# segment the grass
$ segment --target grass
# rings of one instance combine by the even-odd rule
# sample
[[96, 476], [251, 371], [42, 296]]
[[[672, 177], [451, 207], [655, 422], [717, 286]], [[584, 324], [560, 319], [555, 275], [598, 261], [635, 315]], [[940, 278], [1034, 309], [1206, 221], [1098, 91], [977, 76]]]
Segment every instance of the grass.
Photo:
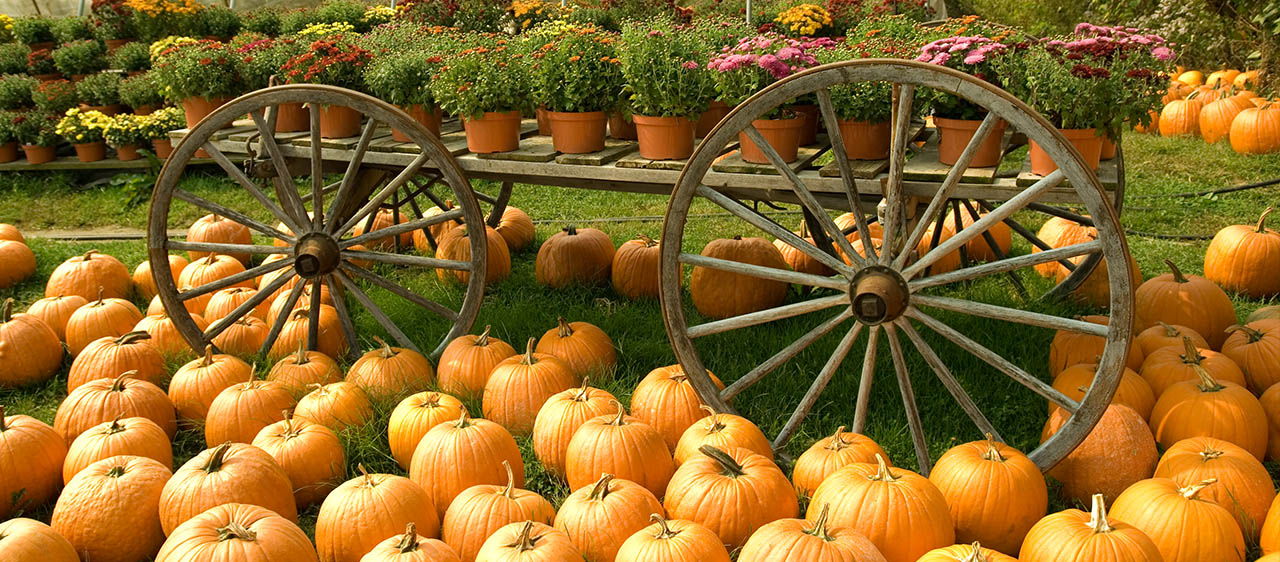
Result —
[[[1248, 157], [1234, 154], [1224, 145], [1208, 146], [1199, 141], [1131, 135], [1125, 141], [1129, 186], [1123, 220], [1127, 228], [1148, 232], [1210, 235], [1225, 224], [1252, 224], [1262, 208], [1277, 203], [1277, 187], [1211, 197], [1159, 198], [1177, 192], [1204, 190], [1280, 177], [1280, 156]], [[633, 386], [651, 369], [675, 362], [656, 302], [623, 300], [606, 287], [553, 290], [534, 283], [534, 249], [514, 254], [511, 277], [487, 289], [475, 330], [492, 324], [494, 335], [522, 349], [525, 341], [554, 327], [558, 316], [595, 323], [612, 336], [619, 350], [619, 363], [611, 379], [597, 382], [628, 404]], [[50, 229], [145, 229], [147, 206], [130, 204], [135, 186], [80, 185], [68, 174], [7, 175], [0, 185], [0, 220], [30, 231]], [[618, 243], [642, 233], [658, 237], [667, 198], [662, 196], [518, 185], [511, 202], [538, 220], [539, 243], [567, 224], [603, 229]], [[1021, 386], [923, 328], [920, 334], [940, 355], [1006, 440], [1025, 451], [1035, 447], [1046, 412], [1046, 403]], [[775, 435], [845, 332], [837, 329], [735, 399], [735, 407]], [[729, 383], [835, 312], [827, 311], [698, 340], [703, 362]], [[909, 372], [934, 458], [953, 444], [981, 437], [910, 344], [903, 342]], [[795, 458], [813, 441], [851, 422], [866, 335], [862, 336], [785, 452]], [[913, 450], [889, 354], [882, 337], [867, 433], [882, 445], [898, 465], [915, 467]], [[1051, 332], [938, 312], [936, 316], [1044, 379]], [[94, 248], [116, 256], [132, 267], [145, 258], [143, 242], [70, 242], [32, 238], [40, 269], [34, 277], [0, 295], [17, 299], [20, 309], [41, 296], [51, 270], [65, 258]], [[385, 431], [392, 403], [380, 404], [374, 423], [342, 434], [352, 474], [358, 462], [370, 470], [403, 474], [390, 456]], [[1147, 278], [1163, 272], [1163, 259], [1172, 259], [1188, 273], [1200, 273], [1206, 240], [1175, 241], [1129, 236], [1130, 249]], [[50, 421], [65, 392], [66, 366], [52, 381], [27, 388], [0, 391], [0, 401], [11, 411]], [[381, 290], [370, 294], [416, 343], [432, 348], [446, 324]], [[1086, 312], [1063, 305], [1021, 301], [1005, 278], [993, 278], [945, 290], [942, 294], [1060, 314]], [[699, 201], [685, 233], [686, 250], [697, 252], [709, 239], [756, 232]], [[461, 297], [457, 288], [441, 283], [432, 271], [382, 268], [378, 269], [421, 295], [455, 306]], [[255, 209], [247, 194], [219, 176], [197, 175], [185, 180], [184, 189], [239, 209]], [[542, 472], [526, 439], [520, 440], [530, 487], [557, 503], [569, 492], [565, 485]], [[182, 463], [205, 447], [201, 431], [183, 430], [175, 443], [176, 463]], [[362, 309], [355, 313], [358, 334], [368, 348], [373, 335], [386, 335]], [[183, 228], [204, 213], [181, 203], [171, 212], [169, 227]], [[1035, 295], [1049, 288], [1047, 282], [1026, 271], [1021, 277]], [[1235, 299], [1241, 316], [1266, 302]], [[788, 226], [798, 225], [798, 215], [792, 211], [775, 217]], [[314, 507], [301, 517], [309, 532], [316, 511]], [[1043, 218], [1024, 213], [1020, 218], [1033, 227]], [[1015, 243], [1015, 253], [1030, 251], [1028, 245]], [[259, 208], [253, 215], [268, 221], [271, 217]], [[628, 221], [600, 220], [606, 217], [635, 217]], [[33, 515], [47, 519], [47, 508]], [[1054, 507], [1067, 505], [1055, 497]]]

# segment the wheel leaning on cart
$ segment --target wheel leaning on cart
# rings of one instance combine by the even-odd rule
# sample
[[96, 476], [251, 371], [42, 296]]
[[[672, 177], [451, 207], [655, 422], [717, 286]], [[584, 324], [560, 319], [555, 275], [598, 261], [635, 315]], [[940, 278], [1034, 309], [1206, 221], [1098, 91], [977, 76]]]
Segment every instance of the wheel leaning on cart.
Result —
[[[1115, 207], [1094, 172], [1085, 166], [1080, 155], [1048, 121], [1005, 91], [958, 71], [912, 61], [877, 59], [832, 64], [805, 71], [770, 86], [734, 109], [702, 142], [685, 167], [671, 198], [663, 228], [661, 290], [664, 323], [678, 360], [704, 402], [722, 411], [734, 411], [729, 400], [773, 373], [828, 334], [840, 334], [839, 342], [812, 381], [772, 443], [779, 452], [799, 429], [837, 373], [848, 369], [858, 382], [852, 429], [861, 433], [866, 426], [878, 356], [887, 346], [919, 468], [925, 475], [946, 443], [927, 443], [905, 355], [908, 341], [978, 430], [973, 435], [1001, 435], [925, 337], [930, 332], [966, 354], [970, 365], [983, 364], [1071, 414], [1060, 430], [1028, 455], [1043, 470], [1048, 470], [1078, 446], [1101, 417], [1119, 383], [1130, 340], [1133, 303], [1128, 251]], [[942, 319], [958, 316], [1097, 335], [1107, 340], [1094, 381], [1081, 401], [1072, 400], [1033, 374], [1033, 365], [1018, 365]], [[940, 288], [994, 276], [1010, 276], [1010, 290], [1026, 290], [1013, 274], [1018, 270], [1057, 261], [1076, 270], [1048, 296], [1073, 288], [1103, 258], [1109, 269], [1110, 324], [1100, 325], [1057, 315], [938, 294]], [[930, 88], [960, 96], [989, 111], [981, 127], [941, 184], [904, 180], [912, 112], [919, 88]], [[685, 230], [695, 198], [710, 201], [740, 220], [747, 232], [762, 232], [793, 246], [837, 273], [832, 277], [752, 265], [690, 253], [684, 246]], [[1078, 216], [1048, 203], [1070, 203], [1083, 206], [1098, 237], [1082, 244], [1017, 256], [999, 255], [989, 263], [969, 264], [949, 272], [932, 272], [930, 266], [983, 235], [992, 226], [1021, 212]], [[888, 175], [886, 181], [853, 179], [831, 102], [830, 87], [861, 82], [890, 82], [895, 90]], [[796, 173], [763, 139], [751, 122], [805, 95], [815, 95], [841, 173], [835, 178]], [[688, 304], [689, 294], [683, 288], [689, 267], [702, 267], [804, 286], [803, 300], [739, 316], [705, 322]], [[814, 241], [810, 243], [738, 199], [731, 190], [719, 190], [714, 163], [738, 137], [741, 131], [761, 147], [776, 172], [776, 199], [800, 204]], [[978, 145], [1000, 119], [1045, 149], [1060, 169], [1024, 188], [1008, 190], [1003, 197], [961, 180]], [[779, 342], [764, 362], [738, 377], [722, 390], [712, 382], [702, 357], [715, 346], [696, 344], [709, 336], [784, 321], [807, 322], [808, 332], [793, 342]], [[868, 256], [860, 256], [830, 213], [853, 210], [860, 239], [867, 241], [875, 207], [862, 200], [883, 195], [883, 249], [867, 244]], [[928, 227], [960, 217], [969, 213], [972, 225], [916, 253]], [[910, 222], [908, 201], [921, 219]], [[980, 219], [974, 203], [988, 207]]]

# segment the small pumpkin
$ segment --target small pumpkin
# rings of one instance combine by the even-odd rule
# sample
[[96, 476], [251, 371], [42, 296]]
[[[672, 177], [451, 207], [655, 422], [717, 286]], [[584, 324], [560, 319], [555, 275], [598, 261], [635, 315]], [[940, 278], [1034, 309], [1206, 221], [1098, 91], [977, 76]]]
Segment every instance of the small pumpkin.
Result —
[[252, 444], [271, 455], [289, 477], [297, 508], [301, 510], [320, 502], [342, 481], [346, 471], [346, 461], [345, 452], [336, 434], [325, 426], [294, 417], [292, 412], [286, 411], [282, 420], [264, 427], [254, 438]]
[[951, 448], [938, 459], [929, 477], [947, 501], [956, 529], [956, 540], [960, 543], [981, 543], [1005, 554], [1018, 553], [1024, 538], [1033, 525], [1045, 516], [1048, 503], [1048, 493], [1044, 478], [1037, 465], [1021, 452], [1003, 443], [997, 442], [989, 434], [986, 440], [967, 443]]
[[589, 380], [585, 379], [582, 386], [560, 392], [547, 399], [539, 410], [531, 434], [535, 455], [546, 470], [559, 478], [564, 478], [566, 474], [566, 450], [575, 431], [589, 419], [608, 414], [613, 409], [611, 403], [617, 399], [609, 392], [589, 386]]
[[291, 393], [282, 385], [269, 381], [255, 380], [251, 376], [247, 382], [242, 382], [223, 389], [209, 406], [204, 427], [206, 445], [211, 448], [223, 442], [251, 443], [263, 428], [283, 419], [283, 412], [293, 408], [296, 403]]
[[295, 413], [299, 418], [323, 425], [336, 432], [340, 432], [350, 427], [362, 426], [374, 417], [373, 404], [367, 393], [354, 383], [342, 381], [325, 385], [312, 385], [313, 390], [298, 401]]
[[[399, 213], [398, 209], [381, 207], [372, 216], [372, 226], [369, 230], [373, 232], [408, 222], [409, 218], [405, 214]], [[392, 251], [396, 246], [396, 238], [391, 235], [375, 239], [365, 244], [374, 251]], [[403, 249], [412, 248], [414, 243], [412, 232], [404, 232], [399, 235], [399, 246]], [[351, 230], [352, 237], [363, 235], [370, 221], [366, 219], [358, 222]]]
[[535, 226], [530, 216], [525, 211], [508, 205], [503, 212], [496, 230], [502, 236], [510, 251], [514, 252], [522, 250], [535, 240]]
[[886, 463], [892, 465], [886, 452], [872, 439], [863, 435], [845, 431], [845, 426], [840, 426], [833, 435], [819, 440], [812, 445], [794, 462], [792, 480], [798, 493], [804, 496], [811, 496], [824, 479], [831, 474], [847, 465], [854, 463], [875, 463], [877, 456], [884, 458]]
[[1096, 493], [1092, 497], [1092, 508], [1089, 514], [1073, 508], [1047, 516], [1036, 523], [1028, 533], [1017, 558], [1022, 562], [1073, 562], [1084, 558], [1094, 562], [1164, 562], [1161, 552], [1151, 538], [1134, 526], [1108, 517], [1104, 496]]
[[1164, 260], [1171, 272], [1146, 280], [1137, 289], [1134, 297], [1135, 329], [1143, 330], [1160, 322], [1188, 327], [1206, 338], [1214, 349], [1219, 349], [1226, 337], [1225, 329], [1236, 323], [1236, 314], [1229, 296], [1214, 282], [1201, 276], [1183, 274], [1172, 260]]
[[452, 548], [464, 559], [471, 560], [476, 558], [485, 539], [506, 525], [524, 521], [533, 521], [549, 525], [554, 521], [555, 511], [550, 502], [535, 492], [516, 488], [510, 463], [504, 461], [503, 466], [509, 476], [506, 485], [477, 485], [463, 490], [450, 504], [441, 523], [441, 539]]
[[539, 249], [535, 262], [535, 276], [538, 283], [555, 288], [561, 288], [574, 284], [590, 285], [610, 282], [610, 270], [616, 249], [607, 233], [593, 228], [580, 228], [570, 225], [546, 240]]
[[1180, 325], [1159, 322], [1141, 331], [1135, 336], [1131, 345], [1138, 346], [1145, 360], [1158, 349], [1165, 347], [1174, 347], [1180, 349], [1184, 347], [1183, 338], [1187, 338], [1191, 340], [1194, 346], [1198, 348], [1209, 349], [1209, 345], [1203, 336], [1191, 328]]
[[101, 288], [106, 298], [128, 298], [133, 288], [133, 282], [127, 267], [115, 257], [101, 253], [97, 250], [90, 250], [84, 254], [67, 259], [52, 272], [46, 284], [45, 296], [77, 295], [89, 301], [97, 299]]
[[[201, 314], [208, 321], [212, 323], [230, 315], [237, 307], [253, 298], [259, 290], [252, 288], [234, 286], [218, 290], [213, 293]], [[269, 318], [268, 314], [271, 304], [265, 301], [249, 311], [249, 315], [259, 318], [265, 322]]]
[[502, 425], [516, 435], [527, 435], [531, 433], [538, 411], [547, 400], [557, 393], [578, 385], [578, 380], [569, 364], [552, 355], [544, 353], [535, 353], [535, 339], [530, 337], [525, 354], [507, 358], [496, 365], [485, 386], [482, 405], [485, 417]]
[[63, 350], [57, 334], [39, 317], [28, 314], [13, 314], [13, 299], [9, 298], [0, 307], [0, 388], [15, 388], [48, 379], [58, 370], [62, 362]]
[[171, 470], [173, 463], [172, 448], [168, 437], [162, 428], [149, 419], [141, 417], [127, 417], [112, 420], [89, 429], [77, 437], [70, 445], [62, 469], [63, 482], [67, 483], [86, 467], [100, 460], [120, 455], [127, 455], [149, 458], [157, 461], [167, 469]]
[[636, 562], [681, 562], [692, 560], [703, 562], [730, 562], [729, 553], [718, 536], [707, 528], [694, 522], [674, 519], [667, 520], [657, 512], [650, 516], [653, 523], [628, 537], [619, 549], [616, 560]]
[[411, 522], [406, 525], [405, 534], [391, 537], [381, 542], [361, 558], [358, 562], [463, 562], [457, 553], [443, 541], [418, 535], [416, 525]]
[[0, 240], [0, 264], [4, 264], [4, 268], [0, 268], [0, 289], [6, 289], [14, 286], [28, 278], [36, 272], [37, 267], [36, 258], [33, 251], [24, 243], [6, 240]]
[[92, 463], [70, 480], [57, 501], [51, 519], [51, 527], [71, 543], [83, 560], [110, 562], [133, 562], [154, 556], [165, 540], [158, 511], [161, 492], [172, 473], [169, 467], [151, 458], [123, 455], [108, 458]]
[[702, 445], [698, 450], [700, 454], [690, 458], [678, 468], [672, 476], [663, 501], [669, 516], [689, 520], [703, 525], [714, 532], [731, 548], [740, 548], [755, 531], [766, 524], [779, 519], [796, 518], [799, 507], [793, 487], [771, 458], [740, 447], [717, 448], [711, 445]]
[[[289, 305], [290, 289], [292, 289], [292, 284], [284, 288], [272, 298], [264, 319], [272, 323], [284, 313]], [[291, 311], [309, 307], [312, 300], [312, 293], [315, 289], [315, 283], [306, 283], [300, 291], [299, 297], [292, 305]], [[331, 306], [334, 304], [330, 291], [326, 285], [320, 285], [320, 304]]]
[[[1125, 367], [1122, 372], [1121, 378], [1111, 402], [1131, 407], [1144, 419], [1148, 418], [1156, 401], [1156, 397], [1149, 383], [1137, 373]], [[1061, 372], [1053, 383], [1053, 387], [1069, 398], [1078, 402], [1082, 401], [1087, 391], [1091, 388], [1098, 369], [1098, 363], [1083, 363], [1069, 367]], [[1051, 402], [1049, 406], [1050, 413], [1060, 407]]]
[[79, 556], [72, 545], [63, 537], [44, 523], [31, 519], [19, 517], [0, 522], [0, 559], [19, 561], [64, 562], [80, 562]]
[[486, 325], [484, 331], [479, 335], [462, 335], [450, 342], [442, 352], [437, 373], [441, 391], [463, 397], [478, 397], [482, 392], [490, 374], [500, 361], [517, 354], [513, 347], [505, 341], [490, 336], [491, 326]]
[[616, 364], [616, 353], [613, 341], [603, 330], [592, 324], [580, 321], [568, 322], [562, 317], [557, 317], [558, 326], [547, 331], [538, 341], [535, 351], [557, 357], [566, 363], [577, 378], [592, 376], [599, 378], [611, 376]]
[[[302, 307], [290, 312], [280, 334], [267, 355], [269, 360], [277, 361], [296, 350], [300, 342], [307, 342], [310, 322], [310, 307]], [[318, 332], [316, 350], [330, 357], [340, 357], [346, 352], [349, 343], [343, 333], [337, 311], [332, 305], [320, 304], [318, 316]]]
[[420, 486], [403, 477], [387, 474], [369, 474], [362, 465], [357, 465], [361, 475], [346, 481], [328, 495], [321, 506], [316, 520], [315, 543], [321, 559], [327, 562], [355, 562], [386, 538], [395, 534], [412, 522], [419, 531], [430, 537], [439, 536], [440, 521], [430, 497]]
[[242, 503], [226, 503], [200, 513], [172, 531], [157, 555], [156, 562], [209, 562], [239, 560], [258, 562], [317, 562], [316, 552], [305, 533], [292, 521], [264, 507]]
[[159, 509], [161, 522], [166, 534], [171, 536], [179, 525], [216, 506], [231, 503], [250, 503], [267, 508], [291, 521], [296, 521], [297, 513], [291, 485], [288, 476], [275, 460], [263, 450], [245, 443], [225, 443], [195, 455], [175, 472], [165, 485], [160, 496]]
[[506, 562], [511, 561], [534, 562], [556, 562], [581, 559], [582, 555], [564, 533], [543, 523], [532, 521], [525, 521], [512, 523], [495, 531], [483, 544], [475, 556], [475, 562]]
[[[776, 307], [782, 304], [786, 297], [788, 286], [786, 282], [767, 279], [744, 274], [697, 266], [693, 268], [690, 280], [690, 295], [695, 308], [704, 316], [717, 319], [727, 318]], [[700, 253], [705, 257], [785, 270], [789, 268], [778, 249], [762, 238], [745, 238], [737, 236], [731, 239], [719, 239], [709, 242]]]
[[271, 369], [265, 379], [281, 383], [297, 396], [307, 392], [313, 384], [325, 385], [343, 380], [343, 373], [335, 360], [320, 352], [307, 350], [305, 340], [299, 340], [296, 352], [280, 359]]
[[47, 297], [35, 301], [28, 309], [26, 313], [40, 319], [53, 330], [60, 340], [65, 341], [67, 324], [75, 311], [89, 303], [84, 298], [74, 295]]
[[222, 351], [229, 354], [241, 356], [251, 356], [256, 355], [265, 343], [269, 334], [269, 328], [265, 322], [254, 316], [248, 315], [235, 321], [210, 341]]
[[[210, 214], [197, 219], [187, 230], [187, 242], [247, 245], [252, 244], [252, 234], [247, 226], [217, 214]], [[188, 255], [191, 261], [196, 261], [211, 255], [211, 252], [189, 251]], [[246, 253], [228, 254], [228, 256], [238, 260], [245, 265], [249, 264], [250, 255]]]
[[1188, 437], [1208, 436], [1219, 438], [1243, 447], [1259, 460], [1265, 457], [1268, 434], [1266, 413], [1258, 399], [1242, 386], [1235, 383], [1215, 380], [1204, 368], [1196, 368], [1200, 380], [1179, 382], [1169, 387], [1158, 399], [1151, 416], [1151, 426], [1159, 443], [1166, 448]]
[[170, 440], [176, 434], [176, 421], [173, 407], [164, 391], [152, 383], [135, 378], [136, 372], [127, 371], [112, 379], [97, 379], [74, 389], [58, 406], [54, 419], [54, 427], [69, 446], [82, 433], [93, 427], [120, 417], [144, 417], [153, 421], [164, 430]]
[[461, 414], [462, 404], [458, 399], [452, 396], [432, 391], [425, 391], [411, 395], [400, 402], [392, 412], [388, 425], [388, 434], [390, 449], [394, 458], [402, 469], [409, 469], [414, 452], [422, 438], [431, 428], [439, 424], [458, 419]]
[[[630, 406], [633, 415], [658, 430], [669, 449], [673, 452], [685, 430], [707, 414], [699, 407], [703, 404], [680, 364], [655, 369], [649, 372], [634, 389]], [[707, 374], [719, 389], [723, 389], [725, 385], [709, 370]]]
[[60, 469], [64, 462], [67, 452], [66, 442], [54, 428], [34, 418], [24, 415], [6, 416], [4, 405], [0, 405], [0, 466], [6, 467], [5, 477], [0, 479], [0, 519], [7, 518], [16, 511], [25, 511], [39, 507], [55, 496], [62, 485]]
[[[133, 271], [131, 277], [135, 289], [144, 299], [149, 301], [158, 295], [157, 281], [151, 269], [150, 260], [143, 260]], [[167, 256], [171, 278], [176, 281], [180, 276], [181, 272], [189, 263], [187, 259], [179, 255], [171, 254]]]
[[637, 239], [630, 240], [620, 245], [614, 255], [611, 267], [611, 278], [614, 291], [623, 296], [633, 299], [647, 298], [654, 299], [659, 298], [660, 282], [660, 249], [659, 242], [641, 233]]
[[1260, 461], [1238, 446], [1222, 440], [1209, 437], [1197, 437], [1180, 441], [1168, 448], [1157, 466], [1154, 477], [1171, 479], [1180, 486], [1190, 486], [1209, 479], [1216, 480], [1216, 484], [1203, 489], [1197, 497], [1216, 502], [1230, 512], [1247, 538], [1252, 541], [1257, 539], [1268, 509], [1277, 494], [1269, 474]]
[[1238, 114], [1232, 122], [1229, 135], [1232, 148], [1235, 152], [1243, 154], [1270, 154], [1280, 151], [1280, 104], [1273, 101], [1259, 106], [1246, 108]]
[[1261, 393], [1280, 382], [1280, 319], [1264, 319], [1229, 328], [1230, 334], [1222, 347], [1222, 353], [1237, 363], [1243, 371], [1250, 389], [1256, 393]]
[[717, 412], [708, 406], [701, 406], [709, 414], [704, 418], [696, 422], [686, 430], [677, 444], [674, 454], [674, 460], [677, 467], [681, 466], [685, 461], [698, 455], [702, 446], [708, 445], [721, 449], [728, 447], [740, 447], [771, 459], [773, 455], [772, 444], [759, 428], [752, 422], [742, 416]]
[[574, 491], [563, 502], [555, 517], [554, 527], [566, 533], [588, 560], [611, 562], [615, 560], [622, 545], [630, 536], [646, 527], [652, 513], [666, 513], [655, 495], [640, 485], [625, 479], [616, 479], [612, 474], [603, 474], [597, 482]]
[[1280, 293], [1280, 277], [1272, 273], [1280, 268], [1280, 233], [1266, 227], [1266, 221], [1273, 209], [1264, 210], [1255, 226], [1231, 225], [1219, 230], [1214, 236], [1206, 250], [1204, 264], [1205, 277], [1227, 290], [1239, 292], [1253, 298], [1262, 298]]
[[[511, 273], [511, 256], [504, 239], [494, 228], [485, 226], [486, 259], [485, 284], [495, 283], [509, 277]], [[437, 241], [436, 257], [440, 259], [468, 262], [472, 260], [468, 225], [462, 225], [445, 232]], [[465, 284], [470, 279], [470, 271], [436, 268], [436, 274], [442, 282], [454, 281]]]
[[1196, 562], [1210, 560], [1245, 560], [1245, 541], [1238, 526], [1227, 509], [1208, 499], [1199, 497], [1200, 491], [1216, 483], [1212, 478], [1183, 488], [1170, 479], [1154, 478], [1139, 482], [1127, 489], [1113, 502], [1112, 515], [1142, 531], [1154, 542], [1166, 562]]
[[435, 373], [428, 359], [420, 353], [411, 349], [394, 347], [375, 336], [374, 338], [382, 348], [368, 351], [350, 367], [345, 380], [363, 389], [372, 399], [395, 398], [407, 394], [428, 390], [435, 382]]
[[[1065, 497], [1082, 502], [1096, 492], [1112, 499], [1133, 483], [1149, 477], [1153, 474], [1158, 458], [1155, 438], [1143, 418], [1128, 406], [1113, 404], [1107, 407], [1099, 421], [1080, 444], [1047, 473], [1064, 484], [1060, 493]], [[1041, 434], [1042, 443], [1062, 427], [1071, 416], [1064, 410], [1058, 409], [1051, 414]]]
[[657, 496], [664, 493], [675, 469], [671, 455], [657, 430], [637, 418], [626, 415], [626, 411], [616, 400], [610, 402], [616, 407], [616, 413], [592, 418], [583, 423], [574, 433], [567, 446], [565, 455], [566, 477], [571, 489], [577, 489], [595, 482], [600, 475], [608, 473], [640, 484]]
[[738, 562], [762, 562], [811, 560], [825, 562], [885, 562], [885, 558], [871, 541], [856, 531], [846, 528], [827, 528], [829, 506], [824, 506], [817, 519], [812, 524], [802, 519], [778, 519], [763, 526], [751, 535], [739, 553]]
[[186, 420], [203, 422], [215, 398], [225, 389], [252, 377], [253, 367], [239, 358], [224, 354], [213, 354], [213, 346], [207, 346], [202, 357], [185, 364], [175, 372], [169, 384], [168, 395], [179, 416]]
[[[524, 470], [519, 448], [510, 433], [500, 425], [485, 419], [472, 419], [464, 406], [458, 420], [439, 424], [427, 431], [417, 446], [410, 464], [410, 478], [426, 490], [436, 508], [438, 517], [443, 517], [450, 503], [465, 489], [478, 484], [500, 484], [506, 481], [501, 462], [506, 460], [513, 470], [517, 487], [524, 487]], [[467, 470], [457, 470], [461, 466], [471, 467]]]

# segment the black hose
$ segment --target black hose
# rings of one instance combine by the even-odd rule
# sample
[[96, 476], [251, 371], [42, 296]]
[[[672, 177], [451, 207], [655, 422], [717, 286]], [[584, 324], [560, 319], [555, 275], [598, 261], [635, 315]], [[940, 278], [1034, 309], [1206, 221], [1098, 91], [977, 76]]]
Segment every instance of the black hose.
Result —
[[1260, 188], [1280, 184], [1280, 178], [1275, 179], [1218, 189], [1193, 192], [1185, 192], [1169, 194], [1134, 195], [1133, 199], [1170, 198], [1181, 198], [1200, 197], [1208, 195], [1215, 195], [1248, 190]]

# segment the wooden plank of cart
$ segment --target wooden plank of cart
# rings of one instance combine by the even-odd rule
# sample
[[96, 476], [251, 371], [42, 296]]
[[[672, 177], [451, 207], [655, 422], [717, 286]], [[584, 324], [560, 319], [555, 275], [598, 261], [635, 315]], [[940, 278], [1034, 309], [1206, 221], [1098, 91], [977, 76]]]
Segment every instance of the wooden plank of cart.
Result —
[[[927, 473], [932, 461], [906, 367], [902, 339], [909, 341], [978, 429], [999, 439], [1001, 435], [916, 328], [926, 327], [1071, 415], [1061, 430], [1029, 454], [1045, 471], [1074, 449], [1101, 416], [1118, 383], [1130, 336], [1132, 297], [1126, 245], [1118, 217], [1125, 179], [1121, 154], [1093, 171], [1046, 120], [1001, 89], [949, 69], [904, 60], [872, 59], [822, 66], [783, 80], [738, 106], [706, 136], [688, 160], [658, 161], [641, 158], [633, 141], [610, 140], [599, 153], [558, 154], [533, 120], [523, 122], [519, 150], [496, 154], [470, 154], [458, 121], [446, 121], [438, 137], [393, 106], [363, 94], [327, 86], [302, 85], [268, 88], [236, 98], [192, 129], [173, 132], [178, 145], [157, 181], [150, 217], [149, 251], [163, 303], [188, 342], [198, 349], [274, 294], [286, 289], [287, 302], [270, 324], [266, 354], [304, 292], [310, 300], [309, 345], [316, 346], [321, 299], [331, 299], [348, 342], [358, 342], [348, 307], [354, 299], [401, 345], [437, 356], [448, 341], [471, 330], [483, 293], [486, 250], [482, 229], [467, 229], [468, 261], [401, 252], [399, 236], [420, 229], [434, 250], [429, 228], [447, 221], [498, 224], [514, 186], [546, 185], [669, 195], [662, 239], [662, 305], [668, 336], [678, 359], [704, 403], [731, 412], [731, 400], [832, 331], [845, 334], [773, 442], [776, 451], [787, 444], [857, 342], [865, 341], [852, 431], [863, 431], [878, 353], [890, 352], [921, 471]], [[1069, 398], [1033, 374], [1033, 366], [1016, 364], [930, 314], [930, 309], [1104, 338], [1096, 379], [1080, 399]], [[790, 271], [703, 256], [683, 249], [684, 228], [693, 199], [706, 199], [756, 230], [790, 244], [826, 267], [824, 274]], [[1010, 290], [1031, 298], [1055, 298], [1078, 286], [1104, 258], [1109, 265], [1111, 324], [1104, 325], [938, 294], [929, 289], [991, 276], [1007, 277]], [[805, 286], [801, 299], [770, 309], [714, 320], [690, 317], [681, 285], [687, 269], [696, 266]], [[872, 162], [847, 158], [829, 90], [865, 80], [894, 83], [890, 157]], [[731, 383], [722, 390], [711, 382], [695, 343], [699, 338], [817, 312], [811, 331], [762, 354], [760, 365], [745, 373], [726, 373]], [[916, 119], [916, 88], [932, 88], [958, 95], [988, 110], [986, 117], [953, 166], [938, 163], [938, 132]], [[802, 96], [816, 100], [825, 131], [787, 163], [760, 135], [751, 121]], [[166, 238], [169, 209], [176, 199], [241, 222], [276, 245], [196, 243]], [[240, 274], [198, 287], [177, 287], [166, 265], [169, 251], [194, 251], [272, 255]], [[289, 103], [347, 106], [364, 114], [363, 129], [354, 138], [323, 138], [314, 109], [308, 132], [275, 132], [276, 107]], [[203, 151], [250, 195], [258, 208], [237, 210], [180, 189], [178, 182], [196, 151]], [[437, 303], [398, 284], [369, 263], [471, 272], [458, 307]], [[438, 340], [423, 342], [408, 338], [365, 289], [381, 288], [450, 322]], [[195, 324], [183, 303], [268, 273], [275, 276], [225, 318], [203, 328]], [[1030, 141], [1040, 145], [1059, 167], [1046, 177], [1035, 176], [1020, 160], [987, 168], [969, 166], [981, 143], [1004, 126], [1001, 142], [1005, 154]], [[1096, 239], [1062, 248], [1051, 248], [1015, 218], [1036, 212], [1095, 227]], [[1057, 286], [1036, 296], [1013, 273], [1018, 269], [1056, 263], [1069, 273]], [[758, 209], [762, 205], [799, 207], [810, 238], [802, 238]], [[1032, 244], [1036, 253], [1007, 256], [990, 228], [1002, 223]], [[746, 163], [737, 147], [742, 138], [761, 146], [768, 163]], [[496, 196], [473, 191], [471, 178], [502, 182]], [[966, 250], [984, 242], [995, 255], [985, 263], [969, 259]], [[265, 209], [279, 222], [274, 225], [249, 216]], [[959, 253], [960, 264], [943, 268], [941, 260]], [[373, 244], [391, 237], [391, 248]]]

